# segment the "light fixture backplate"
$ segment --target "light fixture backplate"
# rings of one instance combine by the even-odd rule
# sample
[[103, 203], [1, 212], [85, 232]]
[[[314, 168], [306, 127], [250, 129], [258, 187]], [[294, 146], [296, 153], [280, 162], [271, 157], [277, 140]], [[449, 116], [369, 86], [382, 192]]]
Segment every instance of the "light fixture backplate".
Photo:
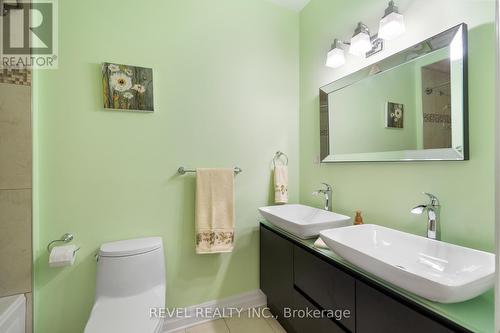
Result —
[[384, 50], [384, 40], [380, 38], [376, 37], [371, 41], [372, 47], [372, 49], [366, 53], [366, 58], [368, 58]]

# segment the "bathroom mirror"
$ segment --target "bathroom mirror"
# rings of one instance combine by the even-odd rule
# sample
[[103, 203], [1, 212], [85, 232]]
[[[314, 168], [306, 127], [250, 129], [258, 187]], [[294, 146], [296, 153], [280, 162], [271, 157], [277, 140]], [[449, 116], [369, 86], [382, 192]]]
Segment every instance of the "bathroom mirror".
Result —
[[367, 67], [346, 76], [320, 88], [320, 120], [321, 162], [394, 161], [438, 160], [468, 160], [467, 87], [467, 25], [461, 24]]

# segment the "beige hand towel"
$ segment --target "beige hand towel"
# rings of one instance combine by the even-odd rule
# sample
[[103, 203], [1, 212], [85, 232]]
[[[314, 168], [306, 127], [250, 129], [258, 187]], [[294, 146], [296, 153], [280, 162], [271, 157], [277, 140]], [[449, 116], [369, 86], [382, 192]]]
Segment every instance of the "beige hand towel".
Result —
[[234, 197], [234, 169], [196, 169], [196, 209], [195, 213], [196, 235], [196, 253], [200, 254], [230, 252], [233, 250], [235, 220]]
[[275, 199], [275, 203], [280, 204], [284, 204], [288, 203], [288, 169], [286, 165], [277, 165], [274, 169], [274, 177]]

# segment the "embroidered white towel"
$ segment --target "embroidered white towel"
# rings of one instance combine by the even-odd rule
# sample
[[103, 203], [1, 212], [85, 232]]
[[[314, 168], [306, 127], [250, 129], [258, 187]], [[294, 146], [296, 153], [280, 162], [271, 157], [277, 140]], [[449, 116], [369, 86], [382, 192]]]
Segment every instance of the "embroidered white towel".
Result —
[[195, 220], [196, 242], [196, 253], [201, 254], [229, 252], [233, 251], [235, 219], [234, 198], [234, 169], [196, 169], [196, 201]]
[[286, 165], [277, 165], [274, 169], [274, 181], [275, 199], [275, 203], [280, 204], [284, 204], [288, 203], [288, 169]]

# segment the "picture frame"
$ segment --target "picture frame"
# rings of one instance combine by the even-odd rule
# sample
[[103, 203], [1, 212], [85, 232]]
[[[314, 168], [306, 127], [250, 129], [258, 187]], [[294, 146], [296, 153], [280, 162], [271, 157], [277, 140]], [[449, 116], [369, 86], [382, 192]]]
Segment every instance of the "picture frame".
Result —
[[123, 111], [154, 112], [153, 79], [153, 69], [143, 67], [105, 62], [101, 66], [102, 77], [103, 99], [104, 108], [109, 109]]
[[387, 101], [386, 105], [385, 116], [385, 127], [393, 129], [404, 129], [404, 104]]

